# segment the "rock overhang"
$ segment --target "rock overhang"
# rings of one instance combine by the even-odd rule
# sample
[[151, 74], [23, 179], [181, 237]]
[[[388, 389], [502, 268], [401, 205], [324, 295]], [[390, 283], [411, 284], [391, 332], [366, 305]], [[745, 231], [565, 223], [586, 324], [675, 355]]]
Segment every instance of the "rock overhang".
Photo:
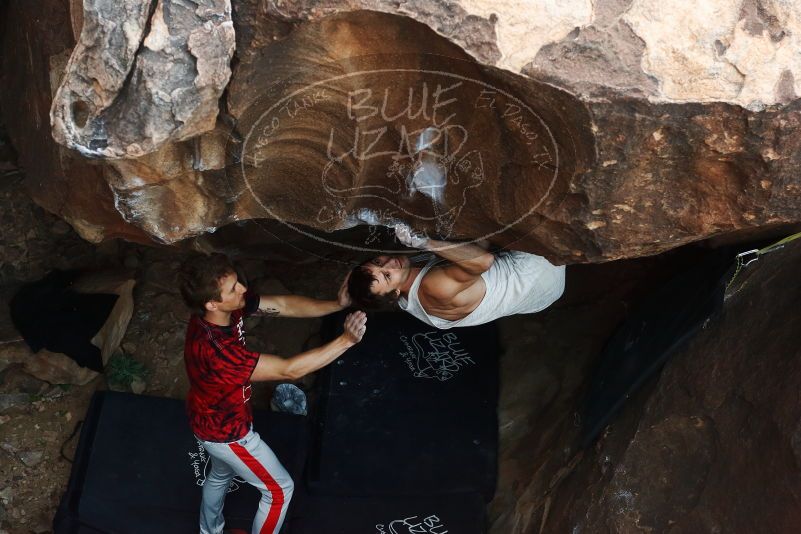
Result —
[[[189, 88], [199, 94], [196, 112], [203, 125], [189, 138], [172, 127], [134, 134], [120, 121], [103, 121], [105, 128], [119, 128], [117, 156], [90, 167], [117, 221], [96, 217], [98, 200], [71, 193], [69, 207], [38, 195], [42, 204], [68, 218], [88, 239], [101, 240], [117, 235], [172, 244], [244, 219], [278, 218], [299, 229], [331, 231], [354, 224], [408, 222], [421, 231], [455, 239], [488, 238], [498, 245], [541, 253], [558, 262], [587, 262], [652, 254], [711, 236], [799, 220], [793, 197], [796, 188], [798, 112], [792, 85], [784, 82], [783, 97], [755, 110], [719, 102], [670, 104], [652, 72], [642, 71], [643, 39], [632, 37], [643, 1], [598, 5], [568, 33], [536, 46], [520, 31], [518, 50], [531, 50], [532, 61], [510, 64], [509, 34], [503, 28], [514, 1], [488, 11], [475, 2], [428, 10], [364, 2], [356, 6], [296, 4], [283, 8], [244, 1], [228, 4], [209, 1], [207, 11], [184, 12], [167, 2], [126, 4], [142, 31], [139, 52], [169, 47], [186, 52], [196, 18], [219, 12], [207, 22], [225, 24], [229, 12], [237, 48], [228, 83], [225, 45], [204, 51], [220, 76], [203, 76], [198, 63]], [[99, 97], [116, 92], [113, 105], [135, 111], [145, 59], [127, 54], [131, 77], [97, 90]], [[50, 158], [63, 183], [87, 181], [74, 170], [85, 165], [80, 156], [55, 148]], [[85, 43], [74, 50], [61, 91], [82, 75], [81, 67], [105, 58]], [[418, 106], [425, 87], [429, 111], [398, 116], [410, 88]], [[144, 107], [159, 116], [159, 81]], [[793, 24], [790, 16], [774, 18], [766, 31]], [[455, 114], [433, 116], [430, 104], [457, 110]], [[264, 120], [285, 118], [271, 136]], [[208, 120], [219, 96], [222, 112], [215, 122]], [[154, 72], [169, 75], [167, 54]], [[213, 80], [214, 92], [199, 91], [202, 80]], [[539, 14], [567, 23], [568, 19], [546, 10]], [[328, 96], [308, 90], [330, 84]], [[711, 93], [686, 98], [699, 101], [717, 98]], [[617, 59], [594, 52], [618, 50]], [[380, 112], [385, 102], [395, 115]], [[179, 117], [170, 103], [168, 117]], [[365, 242], [344, 244], [368, 249]], [[39, 177], [39, 187], [54, 187]], [[140, 23], [146, 10], [151, 22]]]

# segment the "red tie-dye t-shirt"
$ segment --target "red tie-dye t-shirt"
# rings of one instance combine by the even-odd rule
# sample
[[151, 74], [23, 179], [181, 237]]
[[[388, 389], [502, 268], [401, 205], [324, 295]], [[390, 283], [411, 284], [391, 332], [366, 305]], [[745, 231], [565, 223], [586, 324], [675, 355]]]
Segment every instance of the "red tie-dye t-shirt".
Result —
[[258, 310], [259, 296], [249, 292], [245, 295], [246, 303], [245, 308], [232, 313], [230, 326], [223, 327], [207, 322], [201, 316], [193, 315], [187, 328], [184, 358], [190, 386], [187, 402], [187, 410], [192, 431], [200, 439], [213, 442], [231, 442], [242, 438], [249, 430], [252, 423], [252, 409], [249, 402], [251, 393], [250, 378], [259, 358], [259, 353], [246, 349], [243, 321], [243, 317]]

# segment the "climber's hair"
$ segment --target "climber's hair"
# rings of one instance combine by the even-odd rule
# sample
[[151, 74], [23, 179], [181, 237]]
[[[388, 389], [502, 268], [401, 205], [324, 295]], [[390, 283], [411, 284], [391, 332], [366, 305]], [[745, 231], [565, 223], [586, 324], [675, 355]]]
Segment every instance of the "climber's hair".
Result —
[[366, 267], [367, 263], [373, 260], [368, 260], [352, 270], [348, 278], [348, 292], [351, 299], [355, 306], [364, 310], [384, 310], [394, 308], [397, 304], [399, 296], [396, 292], [390, 291], [384, 294], [375, 293], [371, 289], [372, 284], [378, 280]]
[[219, 253], [213, 253], [209, 255], [201, 254], [193, 255], [182, 263], [178, 275], [180, 292], [186, 304], [198, 315], [204, 315], [206, 311], [205, 305], [209, 301], [221, 301], [221, 293], [219, 285], [219, 280], [232, 273], [237, 273], [232, 261], [226, 255]]

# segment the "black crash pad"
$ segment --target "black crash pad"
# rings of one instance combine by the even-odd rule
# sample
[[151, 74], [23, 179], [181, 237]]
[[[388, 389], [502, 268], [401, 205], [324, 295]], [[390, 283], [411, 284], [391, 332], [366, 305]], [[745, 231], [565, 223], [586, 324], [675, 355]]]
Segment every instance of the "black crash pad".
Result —
[[307, 497], [303, 499], [303, 504], [290, 522], [289, 534], [481, 534], [486, 532], [485, 504], [481, 495], [476, 493], [444, 495], [435, 497], [355, 498], [339, 497]]
[[[498, 344], [496, 327], [492, 324], [440, 331], [405, 313], [378, 313], [369, 315], [367, 333], [361, 343], [350, 349], [321, 374], [321, 399], [314, 417], [312, 448], [307, 476], [310, 491], [325, 495], [368, 496], [439, 494], [451, 492], [480, 492], [488, 501], [494, 493], [497, 473], [497, 452]], [[341, 328], [343, 315], [328, 320], [330, 325]]]
[[[94, 533], [173, 534], [197, 532], [202, 481], [207, 457], [189, 429], [183, 401], [113, 392], [98, 392], [93, 399], [82, 429], [68, 487], [54, 521], [54, 531], [58, 534]], [[254, 415], [254, 428], [271, 447], [296, 481], [301, 479], [308, 431], [306, 418], [287, 414], [257, 411]], [[224, 511], [228, 527], [250, 529], [260, 496], [258, 490], [243, 482], [236, 482], [226, 499]]]
[[648, 295], [632, 311], [606, 344], [592, 377], [583, 412], [580, 447], [588, 447], [609, 423], [628, 398], [632, 395], [651, 377], [660, 370], [670, 356], [686, 344], [721, 307], [726, 284], [732, 275], [731, 260], [733, 253], [728, 250], [721, 250], [708, 256], [693, 267], [678, 274]]

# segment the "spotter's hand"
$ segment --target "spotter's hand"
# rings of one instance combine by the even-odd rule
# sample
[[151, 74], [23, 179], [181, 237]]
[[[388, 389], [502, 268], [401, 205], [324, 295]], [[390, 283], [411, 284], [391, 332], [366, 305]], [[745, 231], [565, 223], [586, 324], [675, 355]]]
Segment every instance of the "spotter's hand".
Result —
[[361, 311], [349, 313], [345, 320], [344, 327], [344, 335], [346, 339], [354, 344], [360, 342], [366, 331], [366, 327], [367, 317], [365, 313]]
[[339, 289], [338, 294], [337, 301], [342, 310], [348, 307], [352, 304], [352, 300], [348, 292], [348, 282], [350, 273], [348, 273], [341, 285]]

